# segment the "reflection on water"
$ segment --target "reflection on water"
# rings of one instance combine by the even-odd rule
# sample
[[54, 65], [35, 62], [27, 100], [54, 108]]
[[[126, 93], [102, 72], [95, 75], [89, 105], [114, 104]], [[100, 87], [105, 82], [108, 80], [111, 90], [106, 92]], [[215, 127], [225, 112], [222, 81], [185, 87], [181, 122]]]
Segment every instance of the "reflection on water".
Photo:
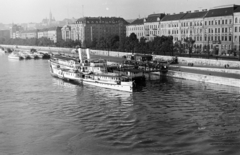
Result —
[[216, 155], [223, 154], [238, 155], [240, 139], [239, 135], [240, 123], [240, 95], [239, 88], [225, 86], [167, 77], [162, 77], [157, 80], [152, 80], [147, 81], [145, 86], [140, 87], [132, 93], [124, 92], [86, 85], [82, 86], [70, 83], [51, 77], [49, 71], [48, 62], [44, 60], [34, 61], [22, 61], [11, 63], [7, 58], [3, 56], [0, 61], [0, 84], [1, 88], [0, 93], [1, 98], [0, 105], [0, 152], [5, 155], [10, 154], [28, 155], [37, 154], [65, 155], [76, 154], [172, 154], [195, 154], [193, 155], [212, 154]]

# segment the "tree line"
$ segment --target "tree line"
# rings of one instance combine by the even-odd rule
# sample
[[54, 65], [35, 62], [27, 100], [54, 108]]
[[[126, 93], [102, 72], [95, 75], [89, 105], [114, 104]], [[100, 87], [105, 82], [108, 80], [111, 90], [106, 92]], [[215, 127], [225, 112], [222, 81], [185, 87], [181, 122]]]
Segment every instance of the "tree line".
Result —
[[29, 38], [25, 39], [19, 38], [12, 38], [8, 39], [0, 38], [0, 44], [16, 45], [37, 46], [43, 46], [60, 47], [73, 48], [80, 47], [96, 49], [101, 50], [116, 51], [147, 54], [166, 55], [173, 55], [177, 53], [185, 53], [185, 49], [188, 48], [189, 54], [192, 53], [193, 44], [196, 42], [190, 38], [184, 39], [184, 44], [180, 41], [173, 43], [173, 36], [155, 36], [152, 40], [148, 40], [143, 37], [138, 40], [138, 39], [135, 33], [133, 33], [129, 36], [121, 37], [121, 38], [117, 35], [110, 35], [106, 37], [103, 37], [99, 39], [94, 38], [92, 41], [84, 41], [82, 44], [80, 40], [72, 41], [74, 40], [61, 40], [55, 43], [50, 39], [45, 37], [39, 38]]

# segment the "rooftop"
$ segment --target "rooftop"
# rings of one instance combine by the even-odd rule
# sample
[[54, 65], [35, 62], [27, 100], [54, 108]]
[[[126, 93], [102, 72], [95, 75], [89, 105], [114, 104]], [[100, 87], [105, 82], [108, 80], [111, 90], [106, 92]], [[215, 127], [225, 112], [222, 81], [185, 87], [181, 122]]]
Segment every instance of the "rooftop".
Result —
[[75, 22], [77, 23], [81, 22], [86, 23], [100, 23], [98, 24], [105, 23], [112, 24], [121, 23], [119, 22], [123, 23], [122, 22], [125, 24], [128, 24], [128, 22], [122, 18], [118, 17], [82, 17], [84, 18], [80, 18]]
[[164, 16], [162, 20], [160, 21], [168, 21], [179, 20], [185, 15], [187, 14], [185, 13], [181, 13], [179, 14], [175, 14], [169, 15], [169, 14]]
[[161, 20], [165, 15], [166, 14], [160, 13], [156, 14], [151, 14], [147, 17], [146, 22], [156, 22]]
[[183, 19], [187, 19], [198, 18], [202, 18], [206, 15], [207, 11], [202, 11], [200, 12], [195, 12], [191, 13], [189, 12], [185, 14], [186, 15], [181, 18]]
[[131, 23], [128, 25], [142, 25], [144, 23], [144, 19], [142, 17], [141, 19], [137, 19], [135, 20]]
[[238, 5], [226, 5], [224, 6], [220, 6], [212, 8], [208, 11], [205, 17], [211, 17], [224, 16], [228, 16], [233, 15], [234, 12], [238, 11], [240, 6]]

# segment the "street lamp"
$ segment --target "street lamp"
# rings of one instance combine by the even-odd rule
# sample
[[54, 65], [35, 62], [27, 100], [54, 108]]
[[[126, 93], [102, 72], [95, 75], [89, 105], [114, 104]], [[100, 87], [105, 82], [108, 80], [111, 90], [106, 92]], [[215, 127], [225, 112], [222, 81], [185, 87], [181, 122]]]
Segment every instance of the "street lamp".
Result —
[[240, 60], [240, 35], [239, 37], [239, 62]]
[[209, 38], [210, 38], [206, 33], [205, 36], [207, 40], [207, 48], [208, 58], [209, 60]]

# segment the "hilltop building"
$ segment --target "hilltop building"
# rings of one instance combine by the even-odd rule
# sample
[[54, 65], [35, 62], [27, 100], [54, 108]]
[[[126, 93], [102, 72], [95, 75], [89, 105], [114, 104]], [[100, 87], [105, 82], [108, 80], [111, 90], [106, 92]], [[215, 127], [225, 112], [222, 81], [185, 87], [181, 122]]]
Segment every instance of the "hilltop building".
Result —
[[42, 25], [43, 26], [48, 27], [58, 25], [59, 23], [60, 22], [56, 21], [51, 12], [50, 10], [49, 17], [50, 18], [47, 18], [43, 19], [41, 23]]

